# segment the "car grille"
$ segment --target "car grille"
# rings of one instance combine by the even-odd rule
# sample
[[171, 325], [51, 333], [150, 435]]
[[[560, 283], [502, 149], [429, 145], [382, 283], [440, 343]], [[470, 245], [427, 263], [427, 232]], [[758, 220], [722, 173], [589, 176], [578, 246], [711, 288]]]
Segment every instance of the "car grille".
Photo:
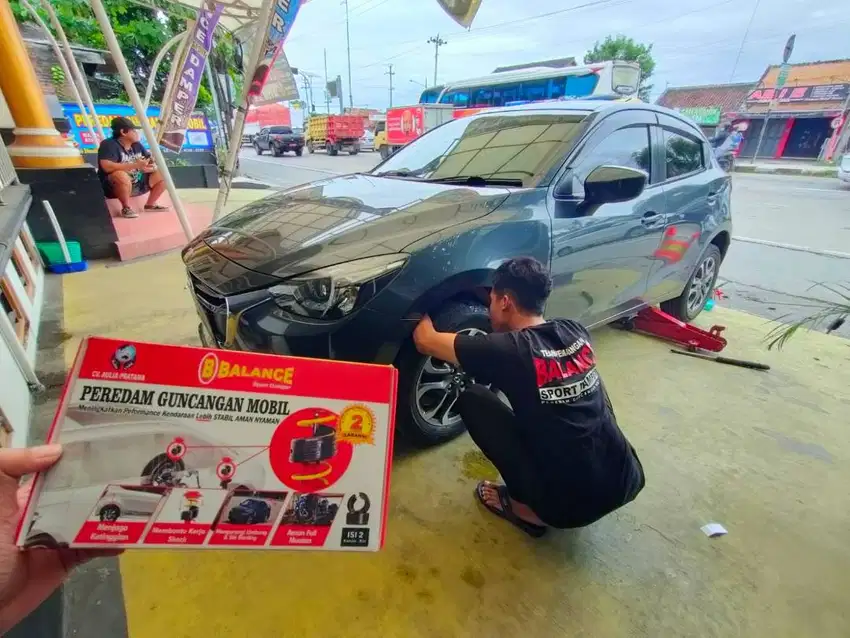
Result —
[[202, 312], [210, 327], [216, 340], [220, 343], [224, 340], [227, 312], [227, 307], [225, 298], [204, 284], [193, 274], [189, 272], [189, 281], [192, 289], [192, 293], [198, 303], [199, 311]]

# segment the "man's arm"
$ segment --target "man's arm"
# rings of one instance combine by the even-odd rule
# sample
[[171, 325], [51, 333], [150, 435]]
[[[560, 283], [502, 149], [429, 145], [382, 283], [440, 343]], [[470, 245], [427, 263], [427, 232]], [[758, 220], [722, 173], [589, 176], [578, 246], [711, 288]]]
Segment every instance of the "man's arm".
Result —
[[413, 337], [417, 350], [421, 353], [455, 365], [459, 365], [455, 349], [455, 340], [457, 335], [454, 333], [445, 333], [436, 331], [429, 316], [425, 315], [419, 323], [414, 331]]
[[121, 156], [120, 152], [114, 145], [110, 144], [102, 143], [98, 151], [98, 162], [101, 169], [108, 174], [118, 171], [130, 172], [141, 169], [143, 165], [141, 162], [127, 163], [121, 163]]

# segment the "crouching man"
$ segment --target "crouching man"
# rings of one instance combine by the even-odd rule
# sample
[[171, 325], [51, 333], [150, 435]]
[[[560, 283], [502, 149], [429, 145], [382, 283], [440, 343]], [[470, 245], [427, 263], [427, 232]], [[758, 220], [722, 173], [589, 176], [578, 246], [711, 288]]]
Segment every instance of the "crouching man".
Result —
[[164, 191], [166, 186], [163, 178], [153, 162], [149, 152], [142, 146], [137, 126], [126, 117], [116, 117], [111, 121], [112, 137], [101, 142], [98, 151], [98, 174], [107, 199], [119, 199], [122, 206], [121, 215], [128, 218], [138, 217], [138, 213], [131, 207], [131, 197], [149, 193], [143, 210], [150, 211], [163, 211], [169, 208], [156, 203]]
[[[548, 321], [541, 316], [552, 285], [544, 266], [532, 258], [519, 258], [506, 261], [496, 270], [490, 297], [489, 312], [494, 334], [473, 336], [437, 331], [429, 317], [422, 318], [413, 336], [419, 352], [458, 366], [475, 380], [458, 398], [458, 409], [474, 442], [500, 472], [504, 485], [482, 480], [474, 492], [486, 509], [537, 538], [549, 528], [584, 527], [633, 500], [646, 484], [638, 456], [619, 427], [596, 366], [588, 331], [575, 321], [560, 319]], [[487, 386], [501, 390], [511, 403], [511, 410]]]

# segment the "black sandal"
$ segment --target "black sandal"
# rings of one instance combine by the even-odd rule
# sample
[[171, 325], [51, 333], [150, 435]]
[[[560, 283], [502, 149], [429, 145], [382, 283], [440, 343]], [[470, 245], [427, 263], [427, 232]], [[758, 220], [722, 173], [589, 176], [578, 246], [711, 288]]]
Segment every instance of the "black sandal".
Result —
[[[546, 533], [547, 527], [530, 523], [518, 517], [512, 510], [508, 491], [506, 485], [496, 485], [492, 484], [487, 481], [481, 481], [477, 486], [475, 490], [475, 496], [486, 509], [495, 515], [511, 523], [527, 534], [535, 538], [540, 538]], [[501, 509], [496, 508], [487, 503], [483, 493], [483, 489], [486, 484], [492, 487], [498, 492]]]

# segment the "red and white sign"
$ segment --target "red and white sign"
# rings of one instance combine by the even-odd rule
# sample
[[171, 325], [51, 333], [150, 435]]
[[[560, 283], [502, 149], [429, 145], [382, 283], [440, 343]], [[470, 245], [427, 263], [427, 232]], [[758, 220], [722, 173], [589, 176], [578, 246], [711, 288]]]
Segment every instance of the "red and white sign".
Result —
[[[273, 548], [378, 551], [384, 544], [393, 438], [397, 372], [393, 367], [93, 338], [83, 340], [47, 440], [63, 442], [63, 455], [56, 467], [38, 476], [17, 533], [18, 546], [117, 547]], [[376, 509], [370, 517], [349, 517], [343, 510], [349, 499], [356, 500], [364, 493]]]
[[403, 107], [388, 109], [386, 123], [387, 141], [389, 145], [402, 146], [416, 139], [425, 132], [424, 115], [424, 107], [420, 106]]

